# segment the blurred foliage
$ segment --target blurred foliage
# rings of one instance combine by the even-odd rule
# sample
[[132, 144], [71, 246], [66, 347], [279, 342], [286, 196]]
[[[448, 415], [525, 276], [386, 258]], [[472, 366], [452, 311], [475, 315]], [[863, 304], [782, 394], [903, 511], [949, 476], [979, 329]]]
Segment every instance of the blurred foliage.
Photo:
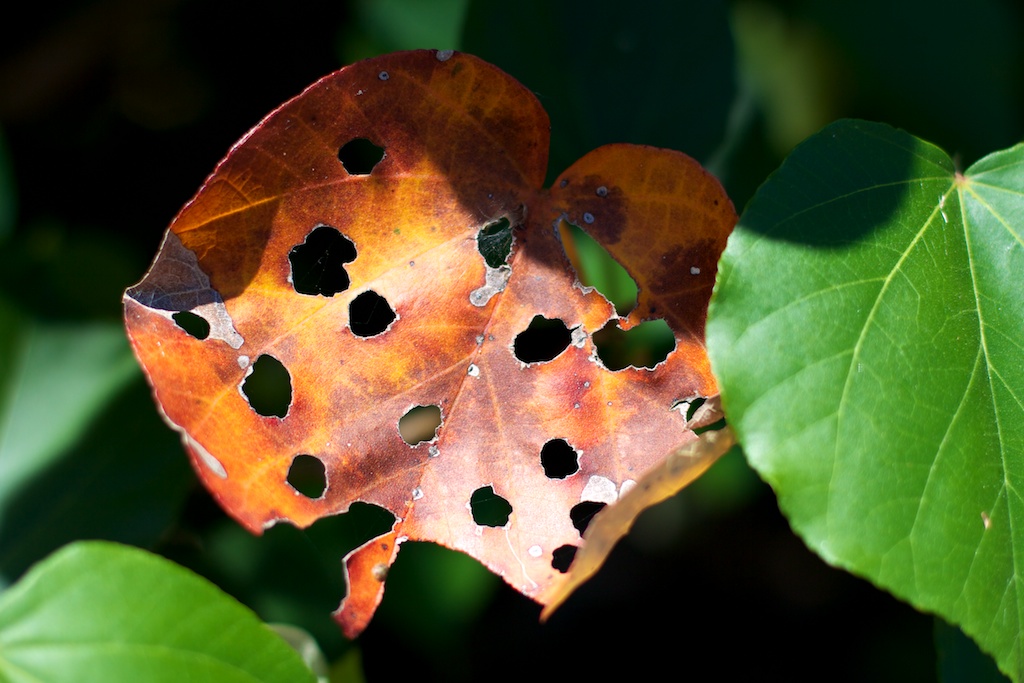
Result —
[[16, 221], [17, 211], [17, 193], [6, 142], [0, 130], [0, 245], [12, 230]]
[[589, 0], [566, 0], [554, 3], [538, 0], [510, 3], [499, 0], [471, 1], [463, 29], [462, 48], [506, 70], [535, 92], [551, 118], [552, 134], [548, 177], [549, 181], [586, 153], [603, 144], [626, 141], [680, 150], [704, 162], [720, 144], [734, 92], [735, 74], [727, 8], [724, 2], [593, 2]]
[[960, 629], [952, 626], [940, 619], [935, 619], [935, 639], [938, 658], [938, 671], [940, 680], [949, 682], [966, 681], [973, 683], [989, 683], [1006, 682], [1006, 677], [1001, 674], [992, 658], [983, 654], [971, 639], [964, 635]]
[[[205, 575], [269, 621], [291, 623], [313, 634], [332, 666], [332, 681], [413, 676], [466, 680], [497, 675], [607, 675], [608, 658], [587, 653], [625, 653], [637, 675], [660, 671], [664, 654], [684, 651], [688, 665], [724, 677], [898, 681], [933, 681], [937, 674], [932, 620], [851, 576], [825, 566], [791, 534], [769, 491], [734, 450], [691, 488], [643, 515], [601, 573], [545, 625], [537, 625], [538, 608], [466, 557], [428, 545], [403, 547], [379, 615], [354, 647], [341, 637], [328, 616], [343, 593], [341, 556], [389, 521], [368, 505], [302, 531], [282, 525], [254, 538], [237, 527], [196, 484], [176, 435], [161, 423], [120, 333], [120, 292], [142, 276], [170, 220], [235, 141], [268, 112], [319, 77], [358, 57], [414, 47], [462, 48], [494, 62], [534, 90], [552, 115], [554, 173], [599, 143], [619, 140], [671, 146], [697, 157], [721, 178], [739, 210], [792, 146], [834, 118], [851, 116], [891, 122], [970, 161], [1020, 140], [1024, 118], [1022, 8], [1011, 0], [882, 2], [874, 1], [746, 0], [665, 4], [647, 0], [509, 4], [490, 0], [350, 0], [331, 4], [227, 0], [80, 0], [19, 6], [20, 18], [0, 24], [0, 539], [2, 582], [14, 582], [28, 565], [74, 538], [107, 538], [155, 549]], [[954, 681], [958, 651], [941, 635], [942, 675]]]
[[470, 0], [353, 0], [350, 3], [351, 21], [343, 25], [339, 35], [337, 51], [342, 63], [349, 63], [365, 58], [395, 51], [415, 49], [461, 49], [462, 24]]

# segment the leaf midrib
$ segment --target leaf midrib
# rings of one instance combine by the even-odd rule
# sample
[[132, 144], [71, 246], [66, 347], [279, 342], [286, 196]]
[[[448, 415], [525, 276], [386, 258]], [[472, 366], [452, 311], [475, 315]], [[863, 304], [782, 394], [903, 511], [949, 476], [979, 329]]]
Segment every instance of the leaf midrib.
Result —
[[[961, 215], [972, 283], [978, 314], [980, 344], [987, 372], [989, 388], [996, 428], [1003, 474], [1003, 484], [997, 498], [1007, 492], [1007, 520], [1011, 540], [1020, 538], [1014, 526], [1013, 501], [1021, 502], [1021, 497], [1015, 490], [1008, 478], [1010, 468], [1007, 462], [1007, 447], [1004, 435], [1004, 429], [993, 379], [993, 373], [1013, 396], [1012, 390], [999, 374], [990, 356], [987, 337], [987, 326], [984, 319], [982, 297], [978, 282], [977, 263], [972, 246], [971, 231], [966, 209], [968, 198], [966, 194], [996, 220], [1020, 243], [1020, 238], [1010, 230], [1008, 223], [966, 183], [961, 188]], [[1021, 576], [1018, 548], [1011, 547], [1010, 553], [1014, 576], [1013, 589], [1008, 585], [1007, 590], [1016, 593], [1016, 579]], [[1016, 630], [1019, 634], [1024, 618], [1024, 606], [1016, 595]], [[1016, 655], [1020, 666], [1020, 640], [1017, 640]], [[1019, 399], [1014, 396], [1020, 406], [1024, 408]], [[1020, 513], [1024, 517], [1024, 509]]]

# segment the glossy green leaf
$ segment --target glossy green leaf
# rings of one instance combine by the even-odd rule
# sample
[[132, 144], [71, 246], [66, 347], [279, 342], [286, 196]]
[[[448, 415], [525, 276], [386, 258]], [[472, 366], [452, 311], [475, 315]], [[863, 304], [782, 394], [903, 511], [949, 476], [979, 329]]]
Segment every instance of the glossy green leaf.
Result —
[[1024, 499], [1024, 282], [1024, 145], [993, 154], [960, 174], [944, 151], [882, 124], [844, 121], [831, 125], [798, 147], [749, 203], [723, 257], [707, 326], [708, 345], [727, 416], [752, 464], [775, 491], [793, 527], [820, 556], [963, 628], [1013, 679], [1024, 680], [1021, 625], [1024, 620]]
[[246, 608], [203, 579], [166, 560], [134, 548], [102, 542], [87, 542], [70, 545], [33, 568], [20, 582], [0, 596], [0, 680], [21, 683], [72, 681], [76, 683], [134, 681], [237, 683], [314, 681], [314, 675], [305, 667], [297, 653]]

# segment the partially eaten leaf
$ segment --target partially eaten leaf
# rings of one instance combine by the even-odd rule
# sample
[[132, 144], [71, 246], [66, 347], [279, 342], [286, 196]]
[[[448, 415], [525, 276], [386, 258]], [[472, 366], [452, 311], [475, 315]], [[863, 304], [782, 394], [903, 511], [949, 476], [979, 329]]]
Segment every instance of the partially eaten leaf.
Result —
[[[127, 330], [168, 423], [179, 432], [203, 481], [230, 514], [254, 533], [282, 520], [304, 527], [357, 501], [379, 505], [397, 517], [393, 529], [347, 557], [350, 590], [336, 617], [350, 636], [365, 628], [382, 596], [384, 579], [402, 541], [432, 541], [468, 553], [542, 605], [563, 594], [581, 538], [580, 503], [614, 503], [636, 480], [697, 438], [677, 404], [718, 394], [704, 348], [704, 322], [717, 261], [737, 216], [719, 183], [683, 153], [626, 144], [601, 147], [575, 163], [548, 189], [541, 188], [547, 165], [549, 120], [534, 95], [506, 74], [468, 54], [420, 51], [388, 55], [352, 65], [320, 81], [270, 115], [237, 144], [172, 224], [150, 273], [124, 296]], [[563, 221], [582, 227], [624, 267], [639, 286], [637, 306], [623, 318], [600, 293], [581, 285], [559, 239]], [[610, 323], [626, 332], [648, 320], [662, 320], [674, 336], [674, 347], [649, 367], [607, 368], [592, 337]], [[418, 406], [436, 408], [434, 432], [402, 434], [403, 418]], [[281, 376], [276, 399], [256, 399], [249, 387], [268, 367]], [[204, 319], [210, 328], [202, 340], [175, 322], [182, 311]], [[313, 484], [289, 477], [299, 456], [317, 460]], [[542, 330], [543, 354], [520, 357], [523, 334]], [[352, 151], [361, 139], [375, 148]]]

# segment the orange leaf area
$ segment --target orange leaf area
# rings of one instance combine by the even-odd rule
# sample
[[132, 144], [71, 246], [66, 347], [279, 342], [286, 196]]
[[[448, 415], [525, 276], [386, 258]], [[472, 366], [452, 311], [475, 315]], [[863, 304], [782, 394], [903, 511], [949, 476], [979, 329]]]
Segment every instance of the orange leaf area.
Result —
[[[718, 258], [737, 217], [719, 182], [683, 153], [632, 145], [603, 146], [582, 158], [544, 190], [550, 123], [533, 94], [499, 69], [466, 54], [417, 50], [363, 61], [329, 75], [271, 114], [238, 143], [172, 223], [151, 270], [124, 297], [127, 331], [167, 422], [179, 431], [201, 480], [231, 515], [255, 533], [281, 520], [304, 526], [360, 501], [384, 507], [397, 517], [391, 532], [353, 551], [346, 560], [350, 589], [336, 616], [350, 637], [364, 629], [381, 598], [387, 570], [405, 540], [432, 541], [474, 556], [524, 594], [545, 605], [564, 593], [575, 551], [581, 544], [580, 511], [613, 503], [648, 472], [697, 439], [680, 404], [718, 394], [704, 350], [704, 322]], [[640, 287], [637, 308], [622, 318], [601, 294], [581, 285], [561, 243], [568, 223], [586, 230], [627, 270]], [[655, 368], [606, 369], [591, 336], [609, 324], [628, 330], [649, 319], [664, 319], [675, 334], [675, 349]], [[407, 413], [437, 427], [418, 438], [403, 435]], [[264, 398], [257, 384], [275, 384], [285, 399]], [[311, 473], [312, 488], [303, 488], [292, 475], [298, 468]], [[481, 520], [477, 504], [495, 507], [497, 519]], [[543, 337], [542, 352], [524, 346], [531, 335]], [[498, 246], [485, 258], [492, 234]]]

